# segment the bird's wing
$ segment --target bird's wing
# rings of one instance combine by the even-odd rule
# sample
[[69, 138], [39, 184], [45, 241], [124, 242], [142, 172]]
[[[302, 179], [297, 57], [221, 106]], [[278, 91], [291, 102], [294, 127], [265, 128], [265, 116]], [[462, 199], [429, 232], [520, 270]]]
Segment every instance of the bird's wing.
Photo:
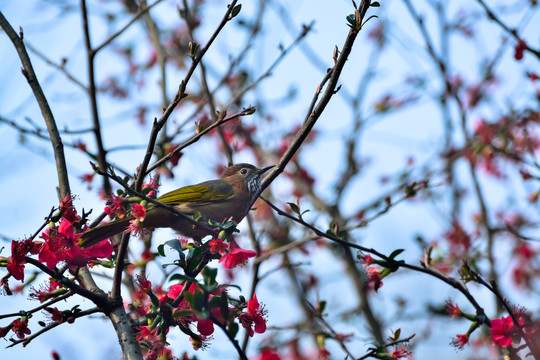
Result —
[[234, 193], [233, 188], [223, 180], [216, 180], [212, 181], [209, 181], [194, 185], [183, 187], [160, 196], [157, 200], [167, 205], [173, 206], [185, 203], [196, 203], [200, 205], [204, 203], [210, 203], [224, 200], [230, 198]]

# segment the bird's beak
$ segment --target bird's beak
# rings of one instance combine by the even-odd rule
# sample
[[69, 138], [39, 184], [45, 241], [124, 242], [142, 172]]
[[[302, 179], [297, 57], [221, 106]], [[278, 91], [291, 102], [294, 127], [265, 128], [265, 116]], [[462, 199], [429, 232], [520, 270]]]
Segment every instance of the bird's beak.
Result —
[[268, 166], [258, 169], [257, 172], [260, 176], [261, 175], [268, 171], [269, 170], [275, 167], [275, 165], [270, 165], [272, 166]]

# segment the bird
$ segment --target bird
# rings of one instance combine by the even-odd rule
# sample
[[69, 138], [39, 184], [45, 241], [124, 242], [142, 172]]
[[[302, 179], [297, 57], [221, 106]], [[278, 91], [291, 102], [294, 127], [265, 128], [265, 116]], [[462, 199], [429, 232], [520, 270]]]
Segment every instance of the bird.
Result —
[[[187, 215], [192, 215], [197, 212], [205, 218], [220, 222], [231, 219], [238, 224], [247, 214], [260, 191], [262, 175], [275, 165], [260, 168], [246, 163], [239, 163], [226, 168], [219, 179], [211, 180], [179, 188], [160, 196], [156, 200], [177, 210]], [[146, 228], [170, 228], [183, 235], [191, 238], [199, 244], [202, 238], [213, 233], [206, 227], [198, 226], [193, 222], [164, 208], [149, 203], [142, 225]], [[102, 241], [116, 234], [124, 232], [129, 228], [130, 221], [134, 219], [134, 215], [130, 215], [90, 229], [80, 235], [78, 245], [82, 248], [86, 248]]]

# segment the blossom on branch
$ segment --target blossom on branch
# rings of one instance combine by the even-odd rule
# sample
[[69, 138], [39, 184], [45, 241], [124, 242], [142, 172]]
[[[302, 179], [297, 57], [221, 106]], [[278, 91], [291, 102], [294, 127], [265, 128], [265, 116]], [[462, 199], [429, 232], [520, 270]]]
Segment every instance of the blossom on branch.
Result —
[[469, 335], [467, 333], [465, 334], [459, 334], [454, 338], [452, 340], [450, 344], [457, 348], [455, 349], [462, 350], [464, 346], [468, 343], [469, 339]]
[[254, 332], [260, 333], [264, 333], [266, 330], [266, 321], [264, 317], [266, 314], [266, 310], [259, 303], [255, 293], [252, 300], [247, 300], [247, 307], [248, 311], [240, 314], [238, 318], [241, 324], [248, 332], [249, 336], [253, 337]]
[[131, 212], [135, 219], [141, 222], [144, 221], [144, 220], [146, 216], [146, 208], [143, 206], [137, 203], [136, 204], [132, 204], [131, 208]]
[[449, 298], [446, 303], [446, 312], [453, 316], [450, 318], [454, 319], [456, 316], [460, 316], [462, 313], [458, 305], [457, 304], [453, 304], [451, 300]]
[[230, 244], [229, 252], [222, 256], [218, 263], [224, 263], [224, 268], [231, 269], [239, 265], [245, 264], [249, 258], [257, 256], [257, 252], [250, 250], [245, 250], [239, 247], [235, 240], [231, 239]]
[[490, 331], [492, 335], [492, 339], [494, 343], [502, 347], [507, 347], [511, 345], [512, 341], [512, 337], [514, 330], [514, 324], [511, 316], [506, 317], [502, 317], [499, 319], [495, 319], [491, 320], [491, 324]]
[[223, 240], [218, 238], [219, 239], [213, 239], [209, 241], [210, 251], [211, 254], [217, 254], [224, 255], [228, 247], [228, 246]]
[[24, 339], [26, 334], [27, 335], [31, 334], [31, 330], [28, 328], [28, 324], [26, 321], [22, 321], [18, 319], [17, 319], [13, 321], [12, 326], [12, 331], [16, 334], [19, 339]]
[[24, 270], [26, 261], [25, 258], [28, 254], [34, 255], [38, 253], [41, 248], [42, 244], [35, 242], [30, 239], [28, 239], [21, 241], [17, 241], [13, 240], [11, 246], [11, 252], [12, 252], [10, 260], [6, 267], [7, 269], [16, 280], [24, 281]]

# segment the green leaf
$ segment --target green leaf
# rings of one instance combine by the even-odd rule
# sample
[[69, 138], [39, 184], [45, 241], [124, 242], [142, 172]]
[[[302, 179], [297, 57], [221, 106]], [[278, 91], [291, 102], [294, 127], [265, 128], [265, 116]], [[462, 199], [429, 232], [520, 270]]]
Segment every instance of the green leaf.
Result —
[[240, 4], [238, 5], [236, 5], [231, 12], [230, 19], [231, 19], [237, 16], [241, 10], [242, 5]]
[[373, 2], [372, 2], [370, 6], [373, 7], [380, 7], [380, 3], [377, 1]]
[[393, 259], [398, 255], [405, 251], [404, 249], [397, 249], [395, 250], [391, 253], [389, 257], [392, 259]]
[[327, 303], [326, 301], [321, 301], [319, 305], [319, 310], [321, 317], [326, 307]]
[[193, 309], [196, 311], [202, 311], [204, 307], [204, 294], [197, 288], [195, 288], [194, 295], [194, 304]]
[[180, 274], [174, 274], [170, 277], [169, 281], [172, 282], [181, 281], [185, 281], [194, 280], [193, 278]]
[[172, 239], [167, 241], [163, 244], [167, 245], [178, 252], [179, 253], [179, 257], [181, 260], [185, 260], [185, 255], [182, 248], [180, 241], [177, 239]]
[[187, 273], [188, 275], [192, 273], [195, 270], [199, 263], [200, 257], [203, 251], [203, 247], [199, 247], [191, 249], [190, 250], [186, 261], [187, 265]]
[[300, 210], [298, 206], [294, 203], [288, 202], [287, 204], [291, 207], [292, 211], [298, 215], [300, 215]]
[[157, 247], [158, 253], [161, 257], [165, 257], [164, 246], [164, 244], [161, 244]]
[[205, 267], [203, 270], [202, 274], [204, 279], [205, 284], [210, 285], [216, 285], [216, 278], [218, 270], [213, 268]]

